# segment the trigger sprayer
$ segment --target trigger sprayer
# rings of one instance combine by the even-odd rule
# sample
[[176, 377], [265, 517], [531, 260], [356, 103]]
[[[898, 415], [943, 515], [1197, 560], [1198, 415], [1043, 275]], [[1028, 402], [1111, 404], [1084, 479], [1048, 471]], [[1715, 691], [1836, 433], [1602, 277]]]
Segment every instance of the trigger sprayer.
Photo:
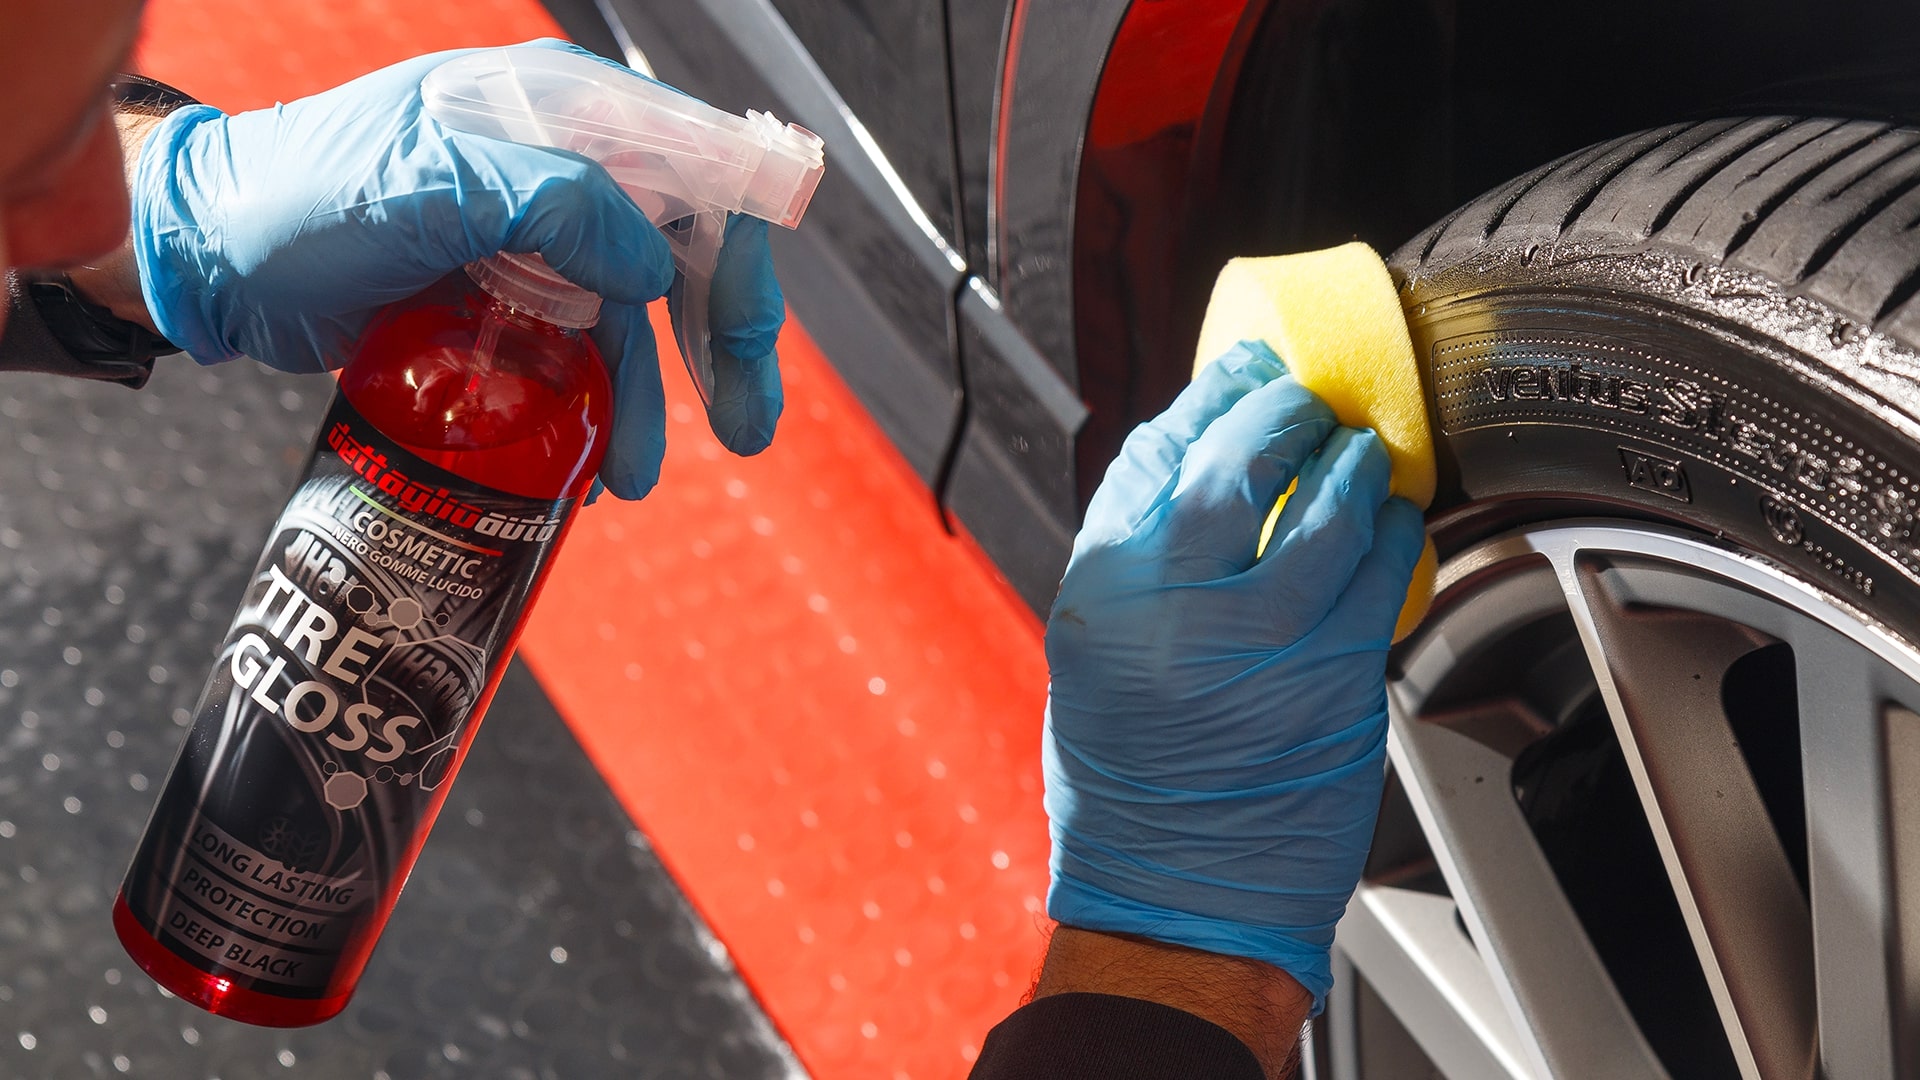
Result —
[[[667, 237], [679, 272], [673, 301], [678, 310], [676, 332], [684, 360], [704, 402], [710, 404], [715, 390], [707, 304], [728, 213], [748, 214], [791, 229], [798, 225], [824, 171], [823, 142], [817, 135], [756, 110], [740, 116], [721, 111], [652, 80], [575, 53], [541, 48], [502, 48], [466, 54], [434, 69], [421, 84], [425, 111], [444, 126], [463, 132], [572, 151], [599, 163]], [[575, 288], [534, 257], [501, 253], [489, 261], [518, 263], [525, 274], [544, 275], [555, 288]]]
[[[345, 1008], [503, 673], [544, 576], [605, 453], [613, 416], [609, 376], [586, 330], [597, 321], [601, 298], [564, 280], [534, 257], [501, 253], [379, 313], [349, 358], [314, 451], [260, 558], [113, 908], [114, 928], [134, 961], [172, 993], [229, 1019], [281, 1027], [317, 1023]], [[737, 118], [586, 57], [544, 49], [498, 49], [464, 55], [437, 68], [422, 86], [435, 117], [462, 130], [573, 150], [600, 162], [668, 236], [679, 268], [681, 349], [704, 398], [714, 393], [706, 302], [728, 212], [750, 213], [790, 227], [798, 222], [823, 171], [820, 139], [759, 113]]]

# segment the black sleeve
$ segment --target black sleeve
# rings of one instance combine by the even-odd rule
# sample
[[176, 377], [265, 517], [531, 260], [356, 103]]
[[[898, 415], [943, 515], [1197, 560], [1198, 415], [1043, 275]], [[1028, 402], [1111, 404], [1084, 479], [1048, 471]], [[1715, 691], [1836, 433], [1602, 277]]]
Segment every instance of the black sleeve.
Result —
[[1261, 1066], [1251, 1050], [1227, 1030], [1188, 1012], [1157, 1003], [1103, 994], [1071, 993], [1044, 997], [1018, 1009], [989, 1032], [969, 1080], [1264, 1080]]
[[139, 329], [87, 316], [80, 307], [81, 303], [63, 284], [52, 281], [31, 281], [24, 275], [9, 271], [5, 275], [6, 321], [0, 333], [0, 370], [33, 372], [116, 382], [138, 389], [150, 376], [157, 339], [148, 333], [144, 345], [129, 336], [123, 338], [125, 349], [103, 338], [116, 332], [128, 336]]
[[[21, 371], [117, 382], [137, 389], [147, 381], [152, 369], [154, 356], [179, 351], [172, 344], [142, 327], [117, 319], [107, 310], [82, 300], [59, 274], [35, 274], [7, 271], [0, 306], [6, 313], [4, 329], [0, 329], [0, 371]], [[139, 75], [122, 75], [111, 85], [116, 111], [160, 117], [195, 100], [169, 86]]]

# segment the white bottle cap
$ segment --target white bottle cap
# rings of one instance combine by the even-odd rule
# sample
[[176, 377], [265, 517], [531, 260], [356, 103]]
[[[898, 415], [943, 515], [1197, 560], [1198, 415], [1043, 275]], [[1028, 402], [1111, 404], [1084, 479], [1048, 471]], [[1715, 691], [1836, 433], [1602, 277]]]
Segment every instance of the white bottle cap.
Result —
[[502, 253], [466, 264], [466, 271], [480, 288], [510, 308], [557, 326], [578, 329], [590, 328], [597, 323], [602, 302], [598, 294], [575, 285], [548, 267], [540, 256]]

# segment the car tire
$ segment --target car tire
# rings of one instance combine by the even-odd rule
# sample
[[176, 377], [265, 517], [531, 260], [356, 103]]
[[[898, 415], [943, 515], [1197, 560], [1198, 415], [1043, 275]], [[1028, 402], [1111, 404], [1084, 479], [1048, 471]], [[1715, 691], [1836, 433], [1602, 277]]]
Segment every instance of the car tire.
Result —
[[[1314, 1076], [1769, 1077], [1890, 1078], [1920, 1069], [1908, 982], [1920, 903], [1899, 881], [1920, 871], [1920, 817], [1904, 796], [1920, 779], [1920, 417], [1920, 129], [1859, 120], [1759, 116], [1676, 124], [1615, 139], [1545, 165], [1472, 201], [1391, 256], [1430, 405], [1441, 485], [1429, 518], [1443, 561], [1434, 614], [1393, 658], [1394, 773], [1367, 877], [1341, 929], [1336, 971], [1351, 975], [1315, 1031]], [[1448, 968], [1464, 955], [1486, 970]]]
[[1566, 501], [1665, 519], [1725, 537], [1787, 564], [1920, 639], [1920, 225], [1920, 130], [1860, 121], [1758, 118], [1673, 125], [1604, 143], [1549, 164], [1475, 200], [1392, 256], [1433, 408], [1442, 482], [1437, 509], [1460, 543], [1462, 521], [1511, 524], [1510, 514], [1487, 515], [1488, 503]]

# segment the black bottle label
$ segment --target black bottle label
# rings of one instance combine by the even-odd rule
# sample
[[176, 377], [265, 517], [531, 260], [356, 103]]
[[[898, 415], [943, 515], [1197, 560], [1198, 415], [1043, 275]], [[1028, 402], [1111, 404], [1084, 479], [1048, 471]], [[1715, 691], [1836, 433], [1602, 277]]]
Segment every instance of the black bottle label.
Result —
[[246, 988], [283, 997], [319, 998], [345, 992], [335, 975], [356, 976], [458, 763], [483, 697], [499, 674], [530, 591], [549, 559], [574, 500], [537, 500], [487, 489], [435, 467], [387, 440], [337, 394], [311, 462], [271, 535], [198, 706], [194, 723], [158, 801], [125, 883], [124, 896], [136, 921], [185, 961]]

